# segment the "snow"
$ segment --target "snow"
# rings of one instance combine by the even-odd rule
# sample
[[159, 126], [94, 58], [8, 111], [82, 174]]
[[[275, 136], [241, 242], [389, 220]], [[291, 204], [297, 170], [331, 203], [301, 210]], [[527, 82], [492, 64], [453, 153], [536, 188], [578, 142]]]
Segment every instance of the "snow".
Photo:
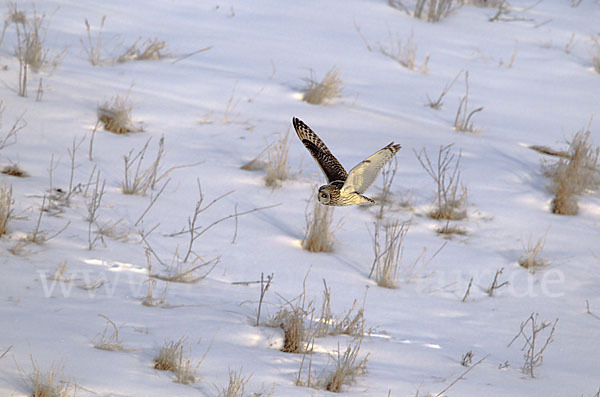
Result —
[[[16, 163], [31, 176], [22, 179], [0, 174], [0, 185], [12, 185], [15, 215], [0, 242], [2, 281], [0, 289], [0, 354], [12, 346], [0, 362], [0, 396], [31, 395], [27, 380], [33, 358], [43, 370], [55, 362], [64, 364], [64, 379], [77, 381], [77, 395], [127, 396], [216, 395], [227, 384], [230, 368], [251, 377], [245, 392], [277, 396], [328, 395], [327, 391], [294, 386], [303, 355], [279, 352], [284, 340], [282, 329], [254, 325], [260, 290], [259, 284], [233, 284], [275, 274], [263, 305], [262, 322], [306, 288], [307, 298], [320, 305], [324, 278], [331, 289], [332, 311], [338, 315], [366, 296], [364, 315], [372, 333], [364, 337], [359, 358], [368, 354], [367, 372], [342, 390], [346, 395], [387, 396], [436, 395], [467, 369], [459, 361], [471, 349], [474, 363], [488, 356], [444, 394], [448, 396], [594, 396], [600, 386], [600, 320], [586, 312], [586, 300], [592, 313], [600, 314], [600, 198], [596, 192], [581, 196], [578, 216], [560, 216], [549, 213], [551, 197], [539, 163], [543, 156], [526, 146], [534, 144], [565, 148], [565, 141], [591, 121], [592, 140], [599, 145], [600, 76], [591, 67], [592, 36], [599, 34], [600, 2], [588, 0], [573, 8], [568, 1], [511, 1], [510, 11], [520, 20], [488, 22], [497, 10], [464, 5], [437, 24], [417, 20], [381, 0], [177, 2], [45, 1], [36, 3], [37, 13], [47, 13], [46, 43], [51, 55], [66, 51], [55, 72], [31, 73], [27, 98], [18, 96], [14, 25], [9, 26], [0, 50], [3, 110], [1, 138], [21, 113], [27, 124], [13, 145], [0, 150], [0, 166]], [[392, 140], [404, 146], [397, 156], [399, 168], [393, 187], [395, 201], [409, 199], [410, 207], [395, 206], [385, 214], [388, 220], [412, 221], [404, 243], [404, 264], [396, 290], [378, 287], [368, 276], [373, 258], [371, 236], [376, 210], [353, 207], [335, 208], [334, 217], [339, 224], [333, 253], [311, 253], [301, 249], [307, 203], [323, 176], [290, 127], [294, 115], [313, 128], [348, 169]], [[194, 284], [168, 282], [165, 306], [142, 306], [148, 288], [145, 249], [138, 232], [154, 230], [146, 239], [165, 263], [187, 250], [188, 236], [168, 237], [186, 227], [198, 199], [197, 179], [201, 185], [205, 204], [233, 190], [201, 214], [198, 223], [203, 226], [234, 213], [276, 205], [238, 217], [218, 223], [195, 242], [194, 251], [204, 259], [221, 258], [211, 274]], [[35, 228], [43, 196], [49, 194], [50, 158], [54, 157], [53, 187], [68, 191], [71, 168], [67, 149], [83, 139], [75, 155], [74, 183], [86, 185], [94, 166], [107, 185], [98, 214], [100, 224], [119, 221], [129, 236], [122, 241], [108, 237], [88, 250], [87, 197], [78, 192], [60, 212], [44, 212], [40, 229], [51, 235], [70, 223], [63, 233], [43, 244], [25, 243], [17, 254], [10, 251]], [[434, 231], [440, 223], [425, 216], [434, 199], [434, 185], [414, 154], [425, 147], [430, 155], [448, 143], [462, 153], [460, 176], [468, 191], [468, 217], [458, 223], [468, 234], [444, 239]], [[140, 150], [151, 137], [144, 165], [154, 160], [161, 136], [165, 138], [164, 168], [201, 163], [171, 171], [166, 189], [137, 226], [133, 226], [159, 189], [144, 196], [122, 194], [123, 156]], [[94, 38], [102, 16], [107, 16], [103, 34], [103, 57], [109, 60], [140, 37], [165, 40], [172, 57], [92, 67], [79, 40], [86, 40], [85, 17], [90, 21]], [[507, 347], [531, 312], [539, 313], [539, 320], [560, 320], [534, 379], [523, 374], [522, 339]], [[289, 130], [291, 180], [274, 189], [264, 186], [264, 171], [243, 171], [240, 167]], [[95, 135], [91, 162], [88, 153], [97, 107], [117, 95], [129, 95], [134, 122], [142, 124], [144, 132], [116, 135], [99, 128]], [[193, 385], [176, 384], [172, 373], [154, 370], [152, 361], [165, 341], [184, 337], [190, 349], [183, 353], [195, 363], [206, 353]], [[434, 99], [461, 70], [469, 72], [469, 109], [485, 108], [473, 117], [480, 134], [454, 132], [452, 127], [459, 101], [465, 90], [463, 73], [449, 91], [441, 111], [426, 107], [427, 95]], [[298, 100], [311, 69], [319, 79], [335, 65], [344, 83], [343, 97], [317, 107]], [[392, 34], [405, 41], [413, 31], [419, 66], [429, 52], [428, 74], [408, 70], [376, 50]], [[544, 237], [546, 266], [531, 274], [516, 263], [528, 242]], [[347, 335], [316, 339], [314, 365], [319, 371], [327, 366], [327, 355], [353, 342]], [[107, 323], [100, 313], [116, 323], [126, 351], [114, 352], [92, 348]], [[421, 274], [408, 282], [408, 267], [424, 252], [427, 259], [446, 242]], [[486, 292], [497, 270], [503, 268], [500, 280], [511, 282], [489, 297]], [[48, 279], [64, 261], [68, 283]], [[101, 288], [89, 292], [76, 286], [104, 279]], [[43, 78], [43, 100], [34, 100], [39, 78]], [[154, 298], [161, 296], [166, 283], [157, 279]], [[474, 285], [466, 302], [461, 302], [471, 277]], [[178, 60], [181, 56], [209, 46], [210, 50]], [[367, 195], [375, 195], [382, 185], [380, 179]], [[564, 50], [573, 33], [575, 38], [569, 54]], [[31, 3], [18, 4], [30, 16]], [[165, 272], [154, 258], [153, 272]], [[373, 49], [369, 52], [356, 28]]]

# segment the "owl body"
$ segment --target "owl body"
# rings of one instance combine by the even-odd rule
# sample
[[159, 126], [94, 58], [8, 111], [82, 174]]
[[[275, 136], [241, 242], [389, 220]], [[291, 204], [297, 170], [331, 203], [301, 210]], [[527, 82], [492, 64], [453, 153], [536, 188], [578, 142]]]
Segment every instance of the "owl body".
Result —
[[305, 123], [294, 117], [292, 121], [298, 137], [309, 151], [327, 178], [329, 183], [320, 187], [318, 191], [318, 200], [322, 205], [341, 206], [356, 205], [376, 202], [362, 194], [374, 183], [382, 167], [397, 153], [401, 146], [392, 142], [357, 165], [348, 173], [323, 142]]

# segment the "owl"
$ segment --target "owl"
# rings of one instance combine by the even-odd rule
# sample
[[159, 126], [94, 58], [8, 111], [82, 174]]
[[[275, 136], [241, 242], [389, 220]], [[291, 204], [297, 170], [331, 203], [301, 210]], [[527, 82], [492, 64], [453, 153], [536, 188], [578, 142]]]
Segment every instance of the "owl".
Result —
[[368, 203], [376, 202], [363, 194], [374, 182], [383, 166], [399, 151], [402, 145], [391, 143], [358, 164], [347, 173], [345, 169], [333, 155], [321, 139], [302, 121], [295, 117], [292, 120], [297, 135], [316, 161], [327, 178], [328, 184], [320, 187], [318, 191], [318, 200], [322, 205], [341, 206], [354, 205]]

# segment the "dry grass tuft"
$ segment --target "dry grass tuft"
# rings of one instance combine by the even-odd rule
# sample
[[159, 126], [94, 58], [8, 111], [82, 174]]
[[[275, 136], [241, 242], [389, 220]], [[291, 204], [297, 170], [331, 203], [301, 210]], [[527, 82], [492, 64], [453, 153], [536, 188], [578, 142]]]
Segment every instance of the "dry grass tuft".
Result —
[[203, 357], [195, 366], [190, 359], [183, 359], [183, 351], [185, 343], [184, 338], [181, 338], [177, 341], [166, 341], [160, 350], [158, 356], [153, 359], [155, 363], [154, 368], [160, 370], [173, 372], [175, 375], [175, 382], [185, 384], [193, 384], [196, 380], [196, 373], [206, 354]]
[[385, 288], [396, 288], [398, 271], [401, 263], [402, 253], [403, 249], [402, 245], [409, 227], [409, 223], [401, 223], [397, 220], [387, 224], [383, 228], [385, 235], [382, 242], [380, 237], [382, 226], [382, 221], [375, 222], [375, 229], [372, 236], [375, 258], [372, 265], [369, 277], [373, 276], [378, 285]]
[[459, 220], [464, 219], [467, 215], [464, 209], [467, 199], [467, 188], [460, 183], [460, 175], [459, 168], [461, 156], [460, 151], [457, 157], [451, 152], [452, 144], [444, 146], [440, 146], [435, 165], [432, 162], [424, 148], [420, 153], [415, 152], [419, 162], [433, 180], [436, 186], [436, 192], [435, 209], [430, 212], [429, 216], [434, 219]]
[[242, 376], [242, 371], [240, 368], [239, 372], [229, 369], [229, 381], [227, 387], [222, 389], [219, 393], [219, 397], [244, 397], [244, 390], [252, 375], [245, 377]]
[[[203, 259], [199, 256], [196, 256], [193, 260], [188, 263], [179, 261], [177, 257], [174, 258], [172, 263], [168, 268], [166, 274], [152, 273], [150, 277], [169, 282], [188, 283], [194, 283], [207, 277], [214, 268], [219, 262], [220, 258], [218, 257], [206, 262], [198, 263]], [[203, 270], [203, 273], [198, 271]]]
[[306, 325], [308, 317], [314, 315], [313, 301], [306, 302], [306, 279], [308, 273], [303, 282], [303, 292], [292, 301], [287, 301], [285, 305], [281, 307], [275, 315], [266, 321], [269, 326], [281, 328], [284, 333], [284, 344], [281, 351], [291, 353], [302, 353], [306, 352], [308, 347], [305, 342], [309, 339], [310, 330]]
[[335, 231], [332, 227], [333, 217], [333, 207], [321, 205], [318, 201], [315, 200], [312, 212], [306, 214], [306, 229], [305, 236], [302, 242], [303, 249], [312, 252], [331, 252], [333, 249]]
[[74, 382], [68, 382], [63, 379], [64, 365], [55, 363], [51, 365], [47, 372], [42, 372], [37, 363], [31, 357], [33, 372], [29, 374], [28, 379], [32, 389], [32, 397], [65, 397], [74, 395], [75, 391], [75, 386]]
[[428, 68], [427, 68], [430, 55], [428, 52], [422, 65], [420, 66], [416, 65], [417, 46], [414, 42], [414, 31], [404, 43], [398, 36], [393, 35], [391, 31], [388, 31], [388, 40], [387, 45], [379, 45], [378, 49], [380, 53], [394, 60], [407, 69], [427, 74]]
[[410, 11], [408, 7], [403, 4], [402, 0], [388, 0], [388, 4], [392, 7], [403, 11], [415, 18], [424, 20], [428, 22], [438, 22], [443, 18], [449, 15], [454, 10], [453, 6], [453, 0], [416, 0], [414, 10]]
[[341, 96], [343, 89], [343, 83], [339, 76], [339, 69], [335, 67], [329, 70], [321, 81], [317, 81], [312, 70], [310, 72], [310, 77], [305, 79], [307, 85], [303, 90], [303, 101], [308, 103], [317, 105], [325, 103], [333, 99]]
[[438, 227], [436, 228], [436, 232], [441, 235], [445, 236], [450, 237], [454, 235], [466, 235], [468, 231], [464, 228], [457, 225], [451, 225], [448, 220], [444, 226]]
[[339, 344], [338, 349], [334, 354], [329, 353], [330, 358], [332, 359], [335, 365], [335, 369], [333, 371], [327, 378], [325, 384], [325, 389], [331, 392], [341, 392], [342, 386], [345, 384], [349, 384], [358, 376], [366, 372], [366, 366], [368, 358], [368, 354], [358, 361], [358, 356], [362, 341], [362, 337], [353, 343], [355, 344], [350, 344], [342, 354]]
[[529, 269], [530, 273], [534, 273], [537, 268], [547, 265], [548, 261], [544, 259], [539, 257], [539, 256], [543, 249], [545, 244], [546, 234], [534, 243], [534, 242], [531, 236], [528, 240], [527, 245], [523, 245], [524, 252], [518, 260], [519, 265], [525, 268]]
[[6, 175], [23, 178], [29, 176], [29, 174], [25, 171], [17, 164], [11, 164], [9, 165], [4, 167], [1, 172], [2, 173]]
[[[119, 329], [114, 322], [104, 315], [98, 315], [106, 320], [106, 324], [104, 329], [101, 335], [99, 335], [94, 343], [94, 348], [102, 350], [113, 351], [128, 351], [122, 344], [119, 340]], [[103, 280], [99, 285], [99, 280], [95, 280], [95, 281], [91, 283], [86, 285], [84, 289], [96, 289], [103, 285]], [[109, 336], [107, 333], [110, 324], [112, 328], [112, 332]]]
[[104, 15], [101, 20], [100, 26], [98, 30], [98, 34], [96, 40], [92, 39], [91, 27], [86, 17], [85, 23], [87, 34], [87, 44], [81, 39], [80, 41], [86, 52], [88, 56], [90, 63], [94, 66], [98, 66], [104, 63], [102, 59], [102, 33], [106, 19], [106, 15]]
[[117, 96], [98, 107], [97, 112], [98, 120], [104, 124], [105, 130], [115, 133], [120, 134], [131, 132], [138, 132], [143, 130], [139, 127], [135, 126], [131, 117], [132, 106], [127, 95], [125, 96]]
[[578, 131], [569, 143], [569, 159], [560, 158], [556, 163], [544, 167], [545, 174], [552, 179], [550, 189], [555, 195], [552, 204], [552, 212], [556, 214], [567, 215], [577, 215], [578, 209], [577, 196], [589, 190], [596, 189], [600, 184], [600, 170], [598, 167], [598, 160], [600, 153], [600, 147], [593, 148], [590, 138], [590, 131]]
[[159, 60], [169, 55], [164, 52], [168, 47], [165, 41], [161, 41], [157, 38], [144, 40], [140, 45], [141, 38], [139, 38], [120, 56], [117, 59], [117, 63], [122, 63], [130, 61], [155, 60]]
[[[51, 73], [59, 64], [65, 52], [52, 56], [46, 47], [45, 42], [46, 35], [48, 28], [45, 14], [38, 15], [34, 5], [33, 17], [27, 17], [26, 12], [18, 11], [15, 4], [9, 3], [10, 15], [6, 22], [14, 22], [17, 38], [17, 43], [15, 49], [15, 55], [19, 61], [18, 90], [18, 94], [23, 97], [27, 96], [28, 71], [31, 70], [37, 73], [43, 70]], [[5, 29], [8, 27], [5, 21]]]
[[280, 135], [279, 140], [269, 147], [267, 154], [267, 161], [266, 163], [267, 173], [265, 177], [265, 182], [267, 186], [273, 187], [277, 187], [281, 185], [281, 183], [289, 178], [289, 171], [288, 160], [289, 144], [288, 140], [289, 136], [289, 128], [285, 135]]
[[12, 215], [13, 210], [12, 207], [14, 201], [12, 197], [12, 186], [0, 186], [0, 236], [4, 235], [7, 231], [8, 222]]
[[330, 335], [338, 335], [343, 334], [355, 337], [362, 337], [365, 332], [365, 328], [364, 307], [366, 299], [366, 294], [362, 306], [359, 306], [357, 301], [355, 300], [352, 307], [346, 312], [340, 316], [333, 316], [330, 306], [331, 298], [330, 290], [327, 285], [325, 280], [323, 280], [324, 285], [323, 298], [321, 309], [321, 313], [314, 332], [314, 337], [322, 337]]

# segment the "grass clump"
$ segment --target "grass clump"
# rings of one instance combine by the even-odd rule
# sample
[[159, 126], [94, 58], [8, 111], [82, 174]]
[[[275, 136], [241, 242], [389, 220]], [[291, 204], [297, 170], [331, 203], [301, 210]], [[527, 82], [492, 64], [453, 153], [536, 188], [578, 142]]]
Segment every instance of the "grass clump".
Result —
[[245, 388], [250, 379], [252, 375], [245, 377], [242, 376], [242, 371], [240, 368], [239, 372], [229, 369], [229, 381], [227, 387], [220, 390], [219, 397], [243, 397], [244, 395]]
[[1, 236], [7, 233], [7, 229], [8, 223], [13, 211], [12, 206], [14, 202], [12, 195], [12, 186], [0, 186], [0, 236]]
[[[114, 322], [104, 315], [98, 315], [106, 320], [106, 324], [104, 329], [102, 333], [97, 338], [94, 344], [94, 348], [101, 350], [114, 351], [126, 351], [126, 349], [123, 345], [119, 339], [119, 329]], [[103, 281], [97, 280], [89, 284], [84, 285], [84, 289], [96, 289], [103, 285]], [[109, 328], [109, 324], [112, 328], [112, 334], [106, 335]]]
[[405, 42], [397, 37], [393, 36], [391, 32], [388, 32], [388, 41], [387, 45], [379, 45], [379, 52], [384, 55], [394, 60], [407, 69], [414, 71], [418, 71], [422, 73], [427, 73], [428, 69], [428, 64], [430, 55], [427, 53], [425, 60], [421, 66], [416, 65], [417, 46], [414, 42], [414, 33], [413, 31]]
[[368, 354], [360, 360], [358, 358], [362, 341], [362, 337], [355, 342], [349, 345], [343, 353], [342, 353], [338, 344], [338, 350], [333, 354], [329, 353], [330, 358], [333, 360], [335, 367], [326, 379], [325, 389], [331, 392], [341, 392], [342, 386], [345, 384], [350, 384], [358, 376], [366, 372], [366, 365], [368, 358]]
[[303, 249], [312, 252], [331, 252], [333, 249], [335, 231], [332, 226], [333, 218], [333, 207], [322, 205], [317, 201], [315, 201], [312, 212], [306, 214], [306, 229], [304, 238], [302, 242]]
[[530, 237], [528, 240], [527, 245], [523, 245], [523, 253], [518, 260], [519, 265], [527, 269], [533, 274], [537, 268], [547, 265], [548, 261], [540, 257], [540, 255], [544, 247], [546, 235], [541, 237], [541, 238], [534, 242], [534, 240]]
[[32, 389], [32, 397], [66, 397], [74, 395], [75, 384], [64, 380], [64, 365], [55, 363], [53, 363], [47, 371], [43, 372], [33, 358], [31, 358], [32, 366], [32, 371], [28, 376], [28, 380]]
[[400, 0], [388, 0], [388, 4], [392, 7], [403, 11], [415, 18], [424, 20], [433, 23], [438, 22], [450, 14], [454, 8], [453, 7], [453, 0], [416, 0], [416, 2], [413, 10], [411, 10]]
[[122, 63], [130, 61], [159, 60], [167, 56], [164, 52], [168, 47], [165, 41], [161, 41], [157, 38], [152, 39], [148, 39], [140, 43], [141, 38], [138, 38], [122, 55], [117, 58], [117, 63]]
[[177, 341], [169, 340], [164, 343], [160, 350], [158, 355], [154, 359], [154, 368], [158, 370], [174, 372], [175, 376], [175, 382], [185, 384], [195, 384], [197, 371], [204, 358], [194, 365], [190, 359], [183, 359], [183, 351], [185, 343], [184, 338], [181, 338]]
[[568, 158], [560, 158], [556, 163], [544, 166], [545, 173], [551, 180], [550, 190], [554, 193], [554, 198], [551, 205], [551, 211], [556, 214], [567, 215], [576, 215], [579, 208], [576, 197], [587, 191], [595, 189], [600, 185], [600, 171], [598, 167], [598, 160], [600, 153], [600, 147], [593, 148], [590, 138], [590, 131], [585, 131], [581, 130], [575, 134], [569, 143]]
[[27, 177], [29, 176], [27, 172], [22, 169], [18, 164], [11, 164], [9, 165], [4, 167], [0, 172], [6, 175], [22, 178]]
[[[386, 288], [397, 288], [397, 277], [401, 262], [403, 248], [402, 245], [409, 227], [409, 223], [401, 223], [397, 220], [383, 226], [381, 221], [376, 222], [375, 226], [375, 230], [372, 236], [375, 258], [372, 265], [369, 277], [373, 277], [379, 286]], [[384, 233], [383, 240], [381, 237], [382, 228]]]
[[305, 79], [307, 85], [303, 90], [303, 96], [302, 100], [308, 103], [317, 105], [325, 103], [333, 99], [341, 96], [343, 89], [343, 83], [339, 76], [339, 69], [334, 67], [328, 71], [320, 82], [316, 79], [312, 70], [310, 72], [310, 77]]
[[267, 186], [273, 187], [277, 187], [281, 185], [282, 181], [289, 179], [289, 171], [288, 160], [289, 144], [288, 140], [289, 134], [289, 129], [285, 135], [280, 135], [279, 140], [269, 147], [267, 154], [267, 158], [266, 165], [267, 173], [265, 177], [265, 182]]
[[137, 132], [142, 130], [141, 128], [134, 125], [131, 116], [132, 106], [127, 95], [122, 97], [118, 95], [110, 101], [105, 102], [102, 106], [98, 106], [97, 113], [98, 120], [103, 123], [105, 130], [115, 133], [120, 134], [131, 132]]

